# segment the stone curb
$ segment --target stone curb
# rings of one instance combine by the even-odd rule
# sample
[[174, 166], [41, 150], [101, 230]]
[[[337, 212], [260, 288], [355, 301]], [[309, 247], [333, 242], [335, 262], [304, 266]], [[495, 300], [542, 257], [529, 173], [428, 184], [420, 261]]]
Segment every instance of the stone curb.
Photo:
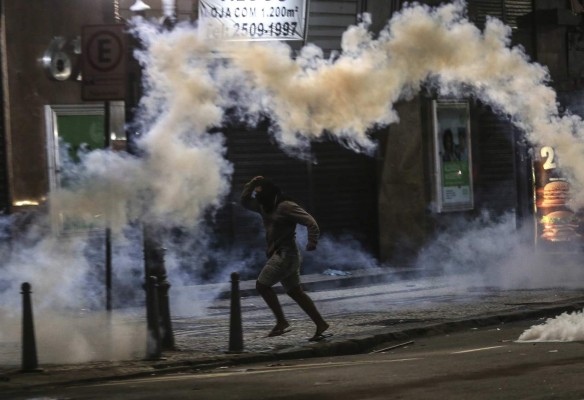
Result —
[[[302, 286], [304, 290], [309, 292], [372, 285], [387, 282], [393, 280], [401, 280], [412, 279], [422, 272], [419, 269], [405, 268], [403, 270], [387, 271], [380, 271], [369, 274], [358, 274], [364, 271], [358, 271], [356, 275], [338, 276], [329, 276], [321, 275], [317, 278], [313, 278], [314, 275], [306, 275], [302, 277]], [[245, 281], [241, 282], [240, 297], [248, 297], [257, 296], [258, 294], [255, 288], [255, 281]], [[230, 290], [224, 289], [216, 297], [223, 300], [229, 299], [231, 294]], [[424, 276], [430, 277], [439, 275], [439, 270], [433, 271], [424, 271]], [[280, 285], [273, 288], [279, 294], [284, 294], [284, 291]]]
[[[372, 351], [375, 347], [392, 342], [410, 340], [418, 337], [436, 335], [454, 332], [462, 329], [497, 325], [535, 318], [551, 318], [565, 312], [581, 311], [584, 306], [584, 299], [573, 302], [535, 309], [492, 314], [410, 328], [398, 331], [385, 333], [369, 336], [355, 337], [336, 342], [318, 343], [298, 348], [289, 349], [278, 352], [263, 353], [235, 354], [223, 359], [213, 358], [167, 363], [149, 364], [149, 370], [125, 374], [121, 374], [69, 380], [26, 384], [21, 382], [18, 387], [39, 388], [50, 386], [57, 386], [83, 384], [97, 382], [122, 380], [197, 370], [207, 370], [261, 362], [275, 362], [285, 360], [304, 359], [309, 358], [360, 354]], [[4, 381], [10, 381], [10, 376], [5, 374]]]

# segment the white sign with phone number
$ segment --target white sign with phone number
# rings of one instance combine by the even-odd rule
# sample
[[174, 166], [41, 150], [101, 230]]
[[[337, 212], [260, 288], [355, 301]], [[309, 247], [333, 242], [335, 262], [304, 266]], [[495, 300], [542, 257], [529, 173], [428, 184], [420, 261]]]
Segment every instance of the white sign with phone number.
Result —
[[210, 30], [209, 34], [217, 38], [237, 38], [247, 40], [304, 40], [305, 36], [306, 16], [306, 6], [307, 0], [199, 0], [199, 20]]

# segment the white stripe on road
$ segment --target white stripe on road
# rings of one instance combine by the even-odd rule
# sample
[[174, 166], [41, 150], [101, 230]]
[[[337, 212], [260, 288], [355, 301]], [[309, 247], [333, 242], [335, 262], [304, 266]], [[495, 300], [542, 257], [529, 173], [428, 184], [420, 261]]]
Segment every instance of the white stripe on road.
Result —
[[227, 377], [235, 375], [263, 374], [270, 373], [283, 372], [292, 370], [311, 369], [337, 367], [371, 364], [392, 363], [419, 360], [423, 358], [403, 358], [405, 359], [383, 360], [355, 361], [328, 363], [307, 364], [273, 367], [262, 367], [256, 370], [252, 369], [233, 371], [217, 372], [202, 374], [197, 374], [164, 376], [126, 380], [122, 381], [101, 383], [102, 384], [87, 385], [93, 387], [126, 385], [138, 383], [147, 383], [165, 381], [172, 381], [192, 379], [206, 379], [220, 377]]
[[499, 348], [504, 347], [506, 347], [502, 345], [498, 345], [500, 346], [495, 346], [480, 348], [473, 349], [460, 351], [451, 353], [452, 354], [459, 354], [475, 352], [482, 351]]

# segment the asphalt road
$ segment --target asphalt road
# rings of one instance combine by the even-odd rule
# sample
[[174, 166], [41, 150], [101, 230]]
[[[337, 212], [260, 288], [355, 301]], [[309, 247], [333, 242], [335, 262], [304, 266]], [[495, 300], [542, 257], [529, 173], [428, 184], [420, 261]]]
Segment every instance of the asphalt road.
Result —
[[490, 399], [545, 399], [584, 400], [584, 381], [580, 378], [584, 367], [584, 347], [582, 342], [554, 343], [519, 343], [515, 341], [526, 328], [543, 321], [523, 322], [468, 330], [454, 334], [419, 338], [406, 345], [408, 341], [386, 344], [377, 349], [398, 345], [392, 349], [363, 355], [288, 361], [271, 364], [256, 364], [189, 373], [62, 387], [46, 388], [17, 393], [0, 393], [0, 398], [20, 400], [142, 399], [341, 399]]

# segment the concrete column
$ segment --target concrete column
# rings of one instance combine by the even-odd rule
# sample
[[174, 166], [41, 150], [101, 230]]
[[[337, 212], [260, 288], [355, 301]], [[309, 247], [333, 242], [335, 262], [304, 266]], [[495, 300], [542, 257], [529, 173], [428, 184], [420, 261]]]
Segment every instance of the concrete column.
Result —
[[395, 105], [400, 117], [400, 122], [389, 127], [389, 133], [380, 150], [382, 162], [379, 181], [379, 214], [380, 256], [383, 261], [394, 261], [398, 263], [406, 261], [416, 254], [426, 237], [426, 211], [429, 206], [429, 199], [427, 195], [427, 173], [424, 168], [427, 148], [424, 143], [423, 114], [420, 100], [417, 96], [414, 100]]

